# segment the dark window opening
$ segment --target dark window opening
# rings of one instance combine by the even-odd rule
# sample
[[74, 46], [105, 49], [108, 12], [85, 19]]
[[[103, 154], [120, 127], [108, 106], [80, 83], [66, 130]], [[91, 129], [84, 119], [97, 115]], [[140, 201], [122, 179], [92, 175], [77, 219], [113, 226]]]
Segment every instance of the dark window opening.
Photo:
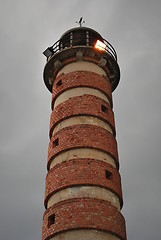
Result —
[[58, 137], [53, 143], [53, 148], [57, 146], [58, 146], [59, 142]]
[[86, 32], [84, 31], [78, 30], [80, 31], [77, 31], [73, 32], [73, 45], [72, 43], [73, 46], [86, 45]]
[[103, 112], [107, 113], [108, 112], [108, 108], [106, 106], [102, 105], [101, 107], [102, 111]]
[[70, 34], [69, 33], [65, 35], [61, 40], [59, 44], [59, 49], [61, 50], [67, 47], [70, 47]]
[[110, 171], [106, 170], [105, 169], [106, 179], [110, 180], [112, 177], [112, 173]]
[[57, 86], [61, 86], [62, 84], [62, 80], [59, 80], [56, 84]]
[[52, 214], [52, 215], [48, 217], [48, 227], [49, 227], [55, 223], [55, 214]]

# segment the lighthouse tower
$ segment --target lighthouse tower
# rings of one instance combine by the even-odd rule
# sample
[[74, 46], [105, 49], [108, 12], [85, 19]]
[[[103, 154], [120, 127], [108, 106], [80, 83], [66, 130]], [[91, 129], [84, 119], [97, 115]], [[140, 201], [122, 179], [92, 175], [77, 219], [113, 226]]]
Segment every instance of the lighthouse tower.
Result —
[[46, 178], [45, 199], [44, 203], [46, 209], [43, 218], [42, 240], [120, 240], [126, 240], [125, 220], [120, 211], [123, 204], [117, 147], [112, 98], [112, 93], [118, 85], [120, 77], [120, 72], [115, 51], [111, 44], [102, 37], [99, 33], [92, 29], [80, 26], [76, 28], [71, 29], [63, 34], [61, 38], [52, 46], [45, 50], [44, 54], [47, 58], [47, 62], [44, 69], [44, 81], [47, 88], [52, 94], [50, 126], [49, 134], [50, 140], [48, 149], [47, 174]]

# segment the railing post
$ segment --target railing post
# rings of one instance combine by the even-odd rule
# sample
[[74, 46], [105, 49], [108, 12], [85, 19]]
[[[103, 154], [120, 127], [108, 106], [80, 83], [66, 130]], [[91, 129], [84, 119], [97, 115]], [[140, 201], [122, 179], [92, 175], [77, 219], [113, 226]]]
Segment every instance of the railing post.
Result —
[[89, 46], [89, 31], [86, 31], [86, 45]]
[[71, 31], [70, 36], [70, 47], [72, 47], [73, 43], [73, 33]]
[[63, 48], [63, 43], [61, 41], [60, 46], [60, 50], [64, 49]]

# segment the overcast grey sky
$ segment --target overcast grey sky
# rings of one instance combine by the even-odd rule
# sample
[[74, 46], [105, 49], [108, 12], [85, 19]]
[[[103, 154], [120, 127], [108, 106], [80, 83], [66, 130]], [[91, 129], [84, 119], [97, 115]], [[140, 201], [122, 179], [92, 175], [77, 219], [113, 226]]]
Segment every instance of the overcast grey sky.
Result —
[[6, 240], [10, 239], [15, 240], [37, 240], [41, 239], [42, 219], [44, 209], [43, 202], [44, 198], [47, 154], [49, 140], [48, 135], [49, 128], [51, 95], [46, 88], [43, 82], [43, 70], [46, 58], [41, 54], [46, 48], [56, 42], [65, 31], [76, 26], [75, 22], [83, 15], [86, 22], [85, 26], [93, 28], [112, 44], [116, 50], [121, 71], [121, 78], [120, 83], [113, 95], [115, 117], [118, 142], [124, 201], [123, 214], [126, 220], [128, 240], [144, 240], [161, 239], [161, 158], [161, 132], [160, 128], [161, 118], [161, 96], [160, 92], [161, 86], [161, 0], [137, 0], [133, 1], [123, 0], [81, 0], [56, 0], [0, 0], [0, 36], [1, 40], [0, 51], [0, 69], [1, 73], [0, 100], [1, 113], [0, 122], [1, 131], [0, 142], [0, 239]]

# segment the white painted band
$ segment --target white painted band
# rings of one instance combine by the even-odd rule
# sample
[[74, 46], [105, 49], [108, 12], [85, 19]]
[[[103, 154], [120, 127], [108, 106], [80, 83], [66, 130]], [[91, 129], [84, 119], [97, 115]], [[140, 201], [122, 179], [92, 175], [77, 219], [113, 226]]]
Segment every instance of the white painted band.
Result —
[[119, 240], [121, 239], [109, 233], [104, 232], [90, 229], [92, 230], [88, 230], [82, 229], [84, 230], [77, 230], [67, 231], [63, 233], [61, 233], [50, 239], [51, 240]]
[[87, 87], [78, 87], [74, 88], [67, 90], [59, 95], [56, 99], [54, 103], [53, 109], [54, 108], [60, 104], [68, 100], [73, 97], [82, 96], [87, 94], [88, 95], [92, 95], [100, 98], [106, 101], [110, 106], [110, 103], [106, 95], [104, 94], [100, 91], [96, 89]]
[[102, 120], [96, 117], [90, 116], [86, 116], [82, 115], [84, 116], [74, 116], [69, 118], [62, 121], [58, 124], [56, 126], [53, 130], [52, 136], [53, 135], [60, 130], [66, 127], [80, 124], [88, 124], [98, 126], [103, 128], [107, 130], [111, 133], [113, 134], [112, 128], [111, 128], [107, 122], [105, 122]]
[[49, 199], [47, 203], [47, 208], [48, 208], [57, 203], [61, 201], [73, 198], [81, 198], [86, 197], [99, 199], [108, 201], [120, 211], [120, 203], [118, 197], [112, 192], [102, 187], [92, 186], [78, 186], [76, 187], [70, 187], [59, 191], [52, 195]]
[[91, 62], [85, 61], [80, 61], [76, 62], [70, 63], [65, 66], [58, 72], [57, 77], [61, 74], [64, 73], [64, 74], [77, 71], [84, 71], [93, 72], [98, 74], [102, 76], [102, 75], [106, 76], [106, 74], [104, 70], [96, 64]]
[[80, 148], [76, 149], [72, 149], [59, 154], [52, 160], [50, 165], [50, 169], [57, 164], [62, 162], [67, 161], [71, 159], [84, 158], [89, 158], [98, 160], [103, 161], [110, 164], [114, 167], [116, 168], [116, 165], [114, 159], [106, 153], [100, 150], [89, 148]]

